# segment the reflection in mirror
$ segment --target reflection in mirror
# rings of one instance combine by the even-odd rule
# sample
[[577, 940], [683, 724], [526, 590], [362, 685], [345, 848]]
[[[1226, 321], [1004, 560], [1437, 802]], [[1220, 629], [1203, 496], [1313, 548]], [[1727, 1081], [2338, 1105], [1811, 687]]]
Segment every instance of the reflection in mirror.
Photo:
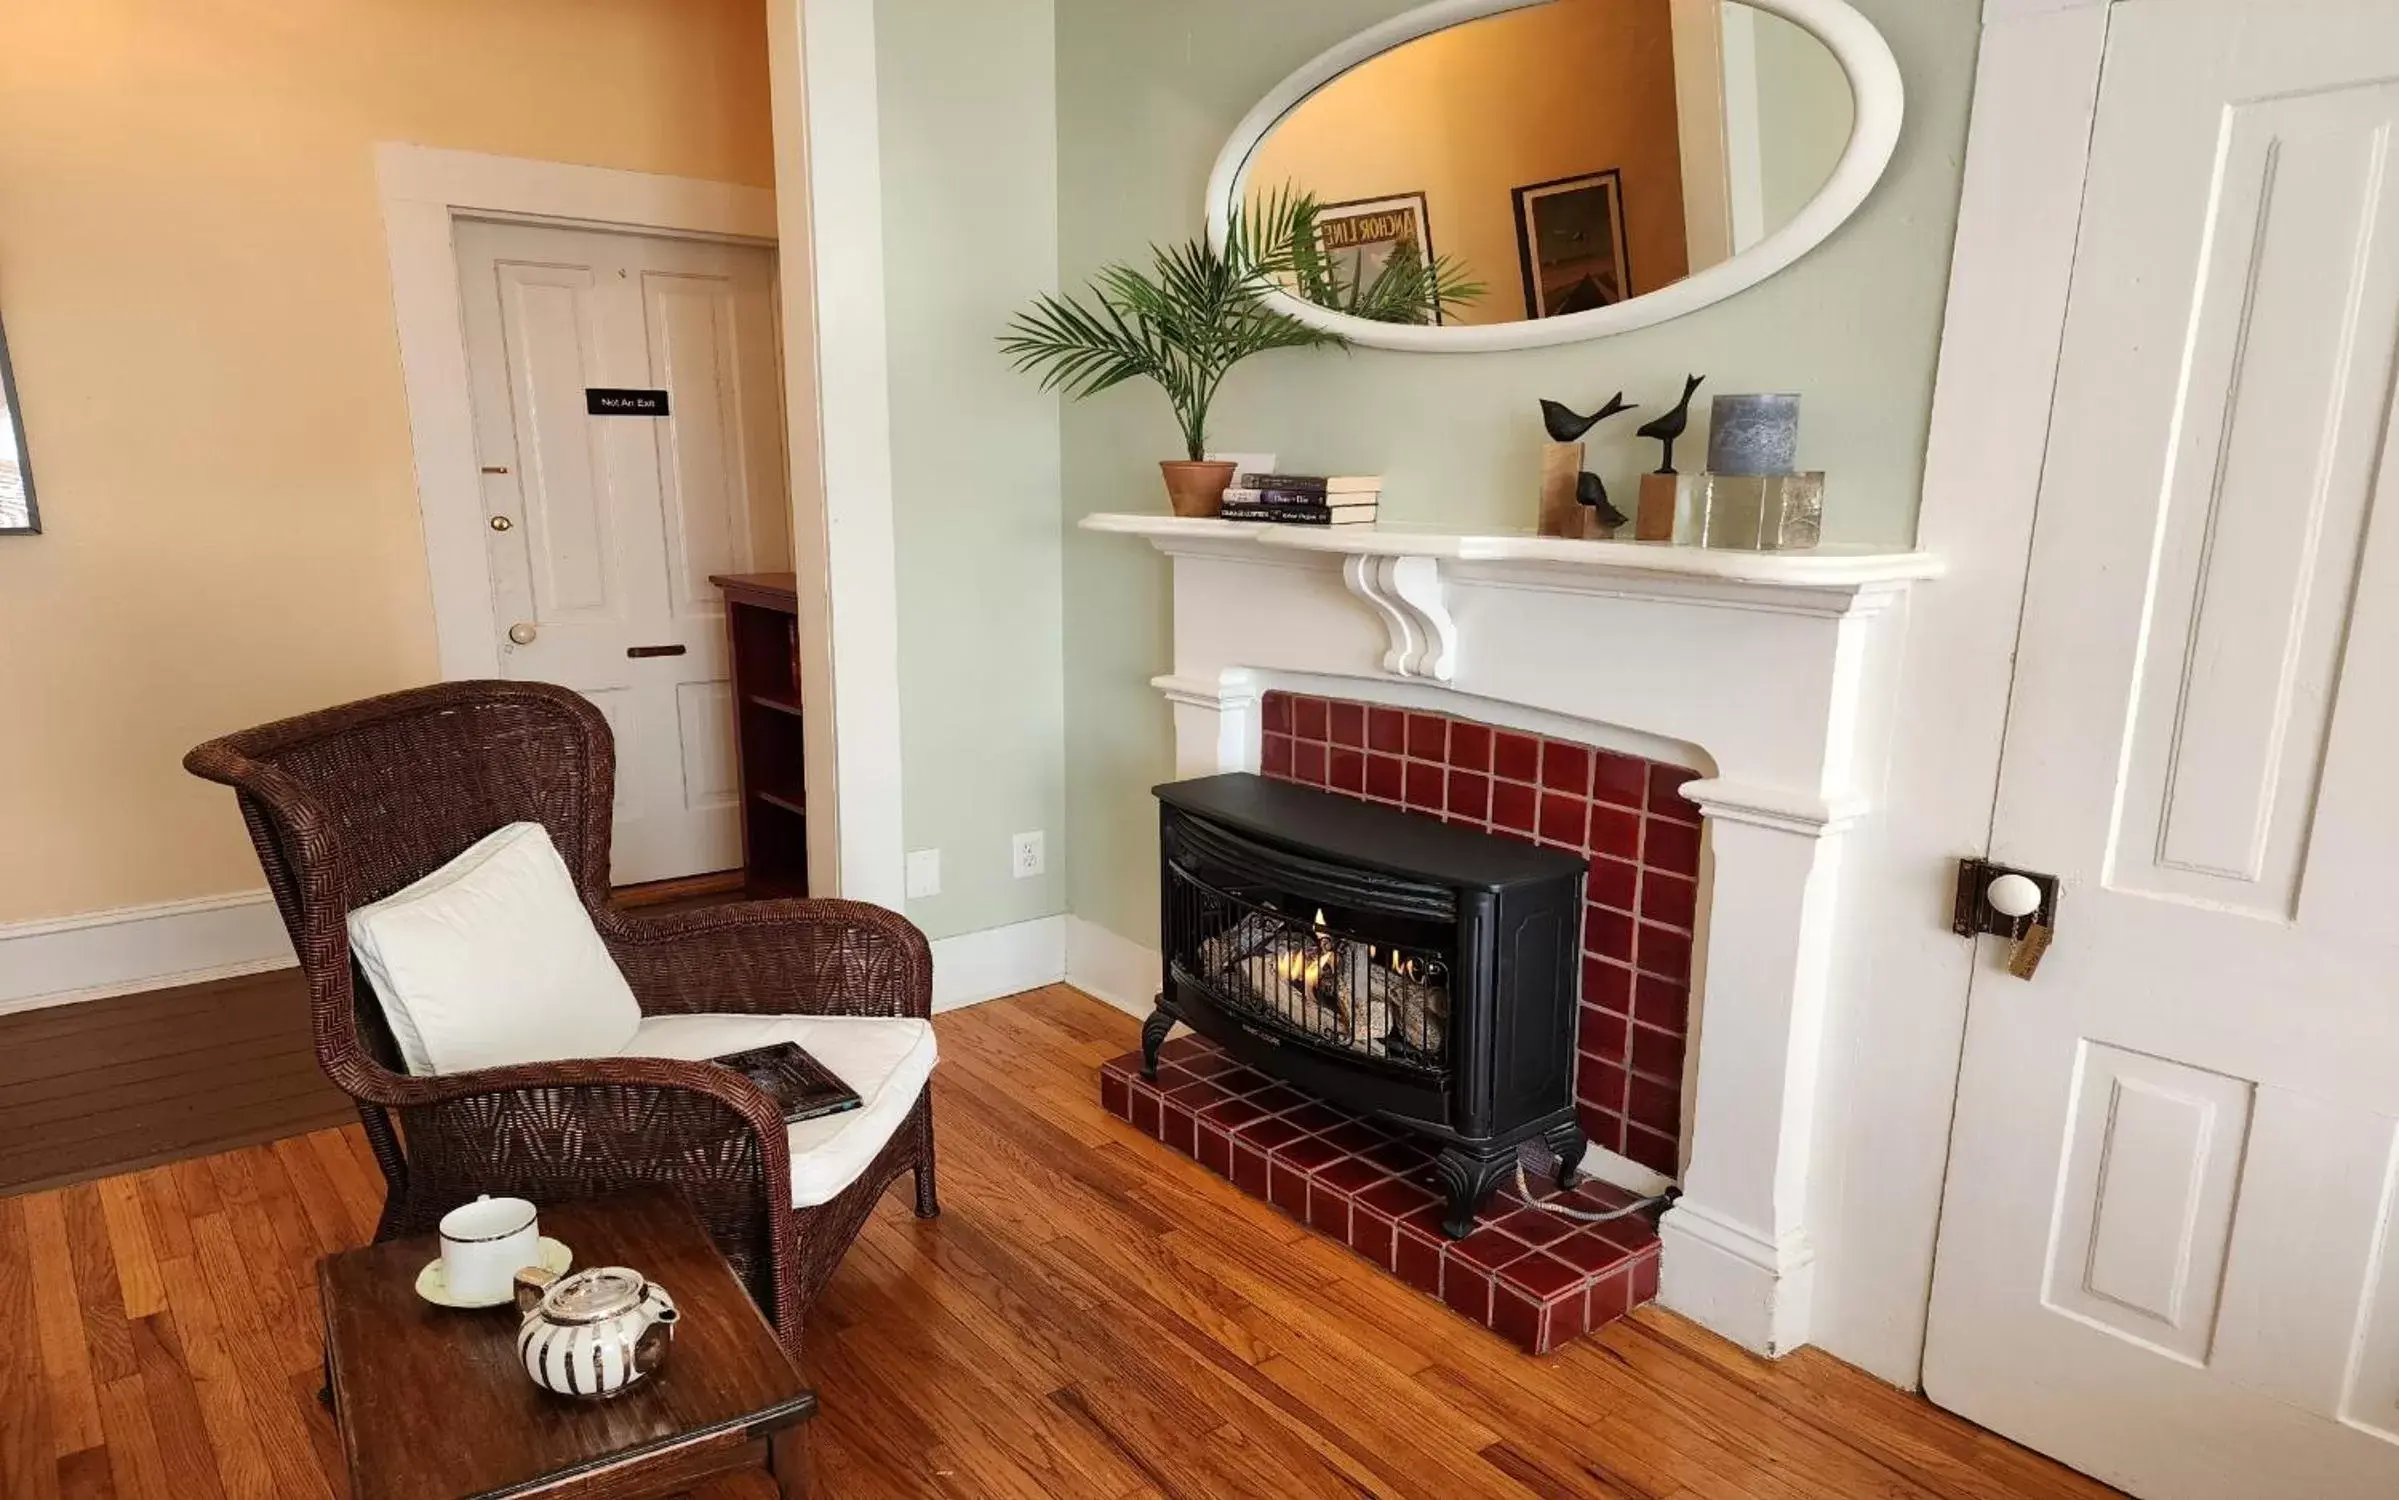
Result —
[[[1849, 141], [1856, 110], [1842, 62], [1808, 30], [1767, 11], [1724, 0], [1554, 0], [1421, 36], [1352, 68], [1286, 113], [1249, 157], [1246, 181], [1254, 193], [1288, 188], [1319, 203], [1318, 242], [1348, 288], [1369, 285], [1389, 266], [1435, 268], [1429, 280], [1477, 295], [1421, 298], [1417, 313], [1380, 320], [1470, 325], [1549, 318], [1616, 305], [1728, 260], [1790, 222], [1827, 182]], [[1319, 305], [1339, 306], [1315, 286], [1292, 288]]]
[[0, 535], [37, 533], [39, 528], [30, 467], [18, 411], [17, 393], [9, 360], [4, 327], [0, 329]]
[[[1456, 258], [1435, 252], [1429, 242], [1424, 194], [1378, 201], [1325, 204], [1285, 186], [1252, 203], [1251, 221], [1268, 226], [1271, 242], [1286, 249], [1288, 272], [1268, 271], [1269, 276], [1319, 306], [1379, 323], [1437, 325], [1456, 320], [1459, 310], [1485, 296], [1487, 287], [1464, 272]], [[1283, 258], [1271, 254], [1264, 258], [1271, 267]]]

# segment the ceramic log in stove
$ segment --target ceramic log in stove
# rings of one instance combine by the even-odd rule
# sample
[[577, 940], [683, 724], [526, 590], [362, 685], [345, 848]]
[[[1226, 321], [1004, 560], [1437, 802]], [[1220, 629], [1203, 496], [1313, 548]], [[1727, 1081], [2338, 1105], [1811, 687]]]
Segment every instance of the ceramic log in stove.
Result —
[[1434, 1141], [1448, 1236], [1465, 1238], [1487, 1196], [1514, 1173], [1519, 1146], [1538, 1140], [1555, 1159], [1559, 1183], [1570, 1187], [1587, 1145], [1572, 1098], [1583, 864], [1579, 858], [1325, 792], [1240, 773], [1160, 785], [1164, 985], [1143, 1034], [1145, 1075], [1155, 1078], [1159, 1047], [1179, 1020], [1251, 1066], [1340, 1107]]

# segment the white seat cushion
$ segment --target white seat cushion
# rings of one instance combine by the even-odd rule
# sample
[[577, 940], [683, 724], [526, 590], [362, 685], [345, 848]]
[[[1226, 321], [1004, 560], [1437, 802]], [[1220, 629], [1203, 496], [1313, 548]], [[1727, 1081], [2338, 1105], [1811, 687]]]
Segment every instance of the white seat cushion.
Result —
[[573, 879], [541, 824], [523, 822], [505, 826], [418, 882], [348, 915], [351, 948], [374, 988], [410, 1073], [421, 1075], [618, 1053], [642, 1021], [638, 1004], [582, 904]]
[[698, 1061], [783, 1042], [797, 1043], [860, 1094], [861, 1108], [788, 1125], [793, 1207], [808, 1208], [829, 1201], [858, 1179], [904, 1122], [938, 1060], [934, 1029], [928, 1021], [910, 1018], [717, 1015], [656, 1016], [642, 1020], [620, 1055]]

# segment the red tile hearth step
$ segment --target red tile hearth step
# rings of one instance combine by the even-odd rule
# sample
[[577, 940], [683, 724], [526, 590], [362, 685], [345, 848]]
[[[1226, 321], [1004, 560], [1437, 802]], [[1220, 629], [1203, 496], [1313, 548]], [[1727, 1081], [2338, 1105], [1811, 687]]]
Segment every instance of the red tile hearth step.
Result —
[[[1352, 1250], [1465, 1317], [1538, 1355], [1612, 1321], [1656, 1296], [1660, 1251], [1654, 1230], [1644, 1216], [1587, 1226], [1524, 1206], [1509, 1187], [1493, 1198], [1473, 1236], [1451, 1242], [1440, 1232], [1441, 1200], [1431, 1184], [1432, 1150], [1322, 1104], [1234, 1060], [1206, 1039], [1183, 1035], [1165, 1044], [1157, 1081], [1142, 1079], [1138, 1050], [1103, 1064], [1099, 1081], [1103, 1106], [1111, 1113]], [[1626, 1205], [1629, 1194], [1589, 1181], [1561, 1197], [1547, 1178], [1533, 1177], [1535, 1194], [1593, 1213]]]

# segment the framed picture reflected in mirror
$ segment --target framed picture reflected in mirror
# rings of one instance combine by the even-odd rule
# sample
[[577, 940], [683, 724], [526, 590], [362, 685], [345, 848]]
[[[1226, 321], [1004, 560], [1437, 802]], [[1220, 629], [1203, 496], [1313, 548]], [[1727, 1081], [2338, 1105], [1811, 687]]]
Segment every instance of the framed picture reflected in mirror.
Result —
[[[1420, 191], [1320, 205], [1316, 218], [1318, 248], [1332, 269], [1332, 286], [1370, 293], [1398, 258], [1404, 267], [1424, 268], [1437, 264], [1431, 236], [1427, 195]], [[1443, 317], [1437, 299], [1425, 309], [1424, 320], [1438, 325]]]
[[1612, 169], [1515, 188], [1513, 195], [1528, 319], [1537, 320], [1591, 311], [1624, 301], [1631, 284], [1620, 171]]
[[5, 327], [0, 325], [0, 535], [37, 534], [41, 528], [15, 381], [9, 358]]

